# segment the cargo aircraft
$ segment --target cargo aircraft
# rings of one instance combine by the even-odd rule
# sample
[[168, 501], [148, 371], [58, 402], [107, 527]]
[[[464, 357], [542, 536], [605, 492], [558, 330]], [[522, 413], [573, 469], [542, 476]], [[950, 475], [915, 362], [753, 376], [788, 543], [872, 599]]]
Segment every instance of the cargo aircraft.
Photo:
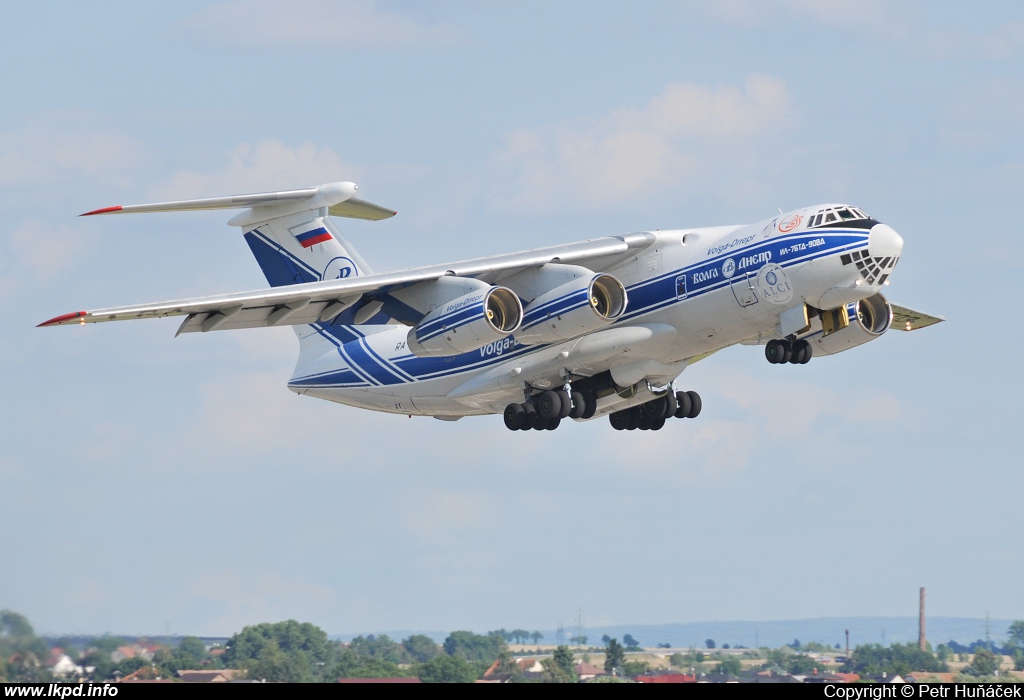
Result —
[[907, 332], [944, 319], [891, 304], [881, 293], [900, 259], [904, 240], [895, 230], [852, 205], [826, 204], [794, 210], [753, 224], [641, 232], [445, 264], [376, 274], [346, 239], [330, 217], [382, 220], [397, 213], [362, 199], [354, 182], [337, 182], [300, 190], [103, 208], [82, 216], [242, 208], [228, 223], [239, 228], [271, 287], [267, 289], [70, 313], [39, 324], [52, 326], [172, 316], [183, 316], [178, 334], [289, 325], [299, 337], [299, 357], [288, 387], [295, 393], [378, 411], [455, 420], [468, 416], [501, 413], [509, 430], [554, 430], [569, 418], [581, 421], [607, 416], [615, 430], [660, 430], [671, 418], [695, 418], [701, 411], [701, 396], [677, 386], [686, 367], [732, 344], [762, 346], [768, 363], [798, 365], [873, 341], [891, 328]]

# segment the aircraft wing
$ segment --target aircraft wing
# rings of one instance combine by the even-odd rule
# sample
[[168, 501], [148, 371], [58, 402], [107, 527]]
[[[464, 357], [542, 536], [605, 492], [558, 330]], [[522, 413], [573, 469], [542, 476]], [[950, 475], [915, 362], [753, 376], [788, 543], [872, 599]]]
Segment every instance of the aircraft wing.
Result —
[[919, 329], [939, 323], [946, 319], [917, 311], [898, 305], [892, 304], [893, 319], [890, 328], [895, 330], [908, 331]]
[[[173, 316], [187, 316], [177, 333], [302, 324], [331, 320], [344, 311], [357, 305], [356, 323], [365, 321], [381, 308], [374, 296], [382, 297], [391, 291], [450, 275], [475, 278], [493, 284], [522, 270], [552, 262], [581, 265], [597, 271], [606, 270], [634, 256], [654, 242], [655, 236], [649, 233], [637, 233], [502, 255], [351, 278], [282, 286], [276, 288], [69, 313], [44, 321], [39, 327]], [[367, 307], [366, 318], [360, 319], [360, 307]]]

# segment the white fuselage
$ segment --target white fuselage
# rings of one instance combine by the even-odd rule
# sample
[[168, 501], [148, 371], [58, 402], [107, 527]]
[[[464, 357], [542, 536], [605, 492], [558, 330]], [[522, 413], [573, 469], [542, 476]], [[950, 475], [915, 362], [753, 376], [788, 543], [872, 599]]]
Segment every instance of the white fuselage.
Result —
[[[617, 383], [658, 379], [669, 382], [694, 360], [730, 345], [779, 337], [781, 313], [800, 304], [826, 310], [877, 294], [902, 251], [902, 239], [889, 227], [871, 220], [806, 228], [816, 208], [806, 208], [751, 225], [649, 232], [652, 242], [640, 253], [604, 271], [621, 280], [629, 296], [625, 315], [604, 329], [555, 345], [523, 346], [513, 336], [468, 353], [447, 357], [416, 357], [407, 348], [408, 327], [400, 325], [330, 327], [316, 323], [308, 331], [330, 341], [331, 352], [303, 353], [288, 387], [298, 393], [378, 411], [454, 418], [467, 415], [501, 412], [509, 402], [522, 401], [525, 391], [562, 386], [568, 376], [590, 376], [610, 369]], [[868, 274], [850, 262], [850, 253], [868, 249], [875, 258], [892, 259], [879, 274]], [[651, 396], [642, 390], [626, 399], [617, 393], [601, 398], [596, 416], [626, 407]]]

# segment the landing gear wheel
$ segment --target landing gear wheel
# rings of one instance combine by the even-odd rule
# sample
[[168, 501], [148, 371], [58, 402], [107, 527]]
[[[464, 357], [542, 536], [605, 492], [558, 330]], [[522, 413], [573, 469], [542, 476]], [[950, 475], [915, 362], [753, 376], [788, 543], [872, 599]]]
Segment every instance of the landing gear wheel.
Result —
[[804, 350], [804, 354], [800, 364], [807, 364], [811, 359], [813, 355], [813, 351], [812, 346], [810, 342], [806, 340], [799, 341], [803, 344]]
[[789, 360], [789, 364], [803, 364], [803, 360], [806, 351], [803, 345], [802, 346], [803, 341], [794, 342], [794, 348], [791, 356]]
[[511, 403], [505, 408], [503, 416], [506, 428], [512, 431], [516, 431], [522, 429], [526, 419], [526, 414], [522, 405], [517, 403]]
[[559, 427], [561, 420], [560, 418], [555, 418], [550, 420], [546, 426], [545, 430], [551, 431], [555, 430]]
[[678, 408], [678, 404], [675, 393], [669, 391], [663, 398], [666, 404], [666, 409], [663, 415], [664, 418], [668, 419], [674, 416]]
[[782, 342], [776, 339], [773, 339], [768, 341], [765, 347], [765, 355], [768, 362], [772, 364], [780, 364], [785, 353], [785, 347]]
[[645, 411], [641, 409], [641, 419], [637, 429], [642, 430], [650, 430], [652, 424], [655, 419], [649, 414]]
[[543, 418], [549, 420], [560, 416], [562, 401], [559, 393], [549, 390], [540, 394], [535, 400], [536, 402], [538, 415]]
[[609, 420], [611, 425], [614, 429], [619, 431], [627, 429], [630, 421], [629, 415], [627, 411], [619, 411], [609, 415]]
[[552, 419], [549, 419], [538, 416], [537, 420], [532, 429], [536, 431], [541, 431], [546, 430], [548, 426]]
[[626, 428], [628, 430], [634, 430], [638, 428], [641, 422], [642, 416], [641, 409], [637, 406], [627, 410], [629, 417], [629, 422]]
[[568, 417], [575, 419], [582, 418], [587, 408], [587, 403], [583, 393], [574, 390], [571, 394], [571, 399], [572, 407], [569, 413]]
[[793, 344], [788, 341], [779, 341], [783, 349], [783, 353], [779, 362], [779, 364], [784, 364], [789, 362], [792, 356], [793, 352]]
[[588, 391], [583, 393], [586, 407], [581, 417], [584, 419], [588, 419], [593, 418], [597, 410], [597, 395], [592, 391]]
[[534, 427], [538, 419], [538, 415], [534, 406], [528, 402], [524, 404], [521, 404], [524, 410], [525, 419], [523, 424], [520, 429], [525, 431], [530, 430]]
[[666, 418], [662, 417], [655, 420], [651, 423], [650, 430], [656, 431], [661, 429], [665, 426]]
[[680, 391], [676, 393], [677, 408], [674, 414], [676, 418], [686, 418], [690, 412], [691, 402], [688, 392]]
[[689, 418], [695, 418], [701, 413], [702, 403], [700, 396], [694, 391], [688, 391], [686, 393], [690, 400], [690, 409], [686, 416]]
[[560, 402], [560, 409], [557, 416], [559, 420], [566, 418], [570, 415], [572, 409], [571, 394], [564, 391], [556, 392], [559, 396]]
[[643, 410], [646, 416], [653, 419], [664, 417], [667, 405], [663, 398], [657, 398], [643, 404]]

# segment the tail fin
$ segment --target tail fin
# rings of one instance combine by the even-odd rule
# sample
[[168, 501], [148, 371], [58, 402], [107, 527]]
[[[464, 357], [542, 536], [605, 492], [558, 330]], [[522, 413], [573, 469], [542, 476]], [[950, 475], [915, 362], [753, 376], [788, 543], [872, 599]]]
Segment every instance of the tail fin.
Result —
[[317, 211], [306, 211], [280, 217], [270, 218], [247, 230], [244, 237], [270, 285], [274, 287], [316, 281], [352, 277], [370, 273], [370, 268], [329, 219]]
[[[370, 274], [370, 268], [329, 219], [329, 215], [378, 221], [393, 216], [398, 212], [355, 198], [358, 186], [350, 182], [336, 182], [305, 189], [227, 197], [108, 207], [88, 212], [82, 216], [114, 214], [222, 209], [245, 209], [230, 220], [228, 224], [242, 228], [246, 240], [270, 285], [274, 287]], [[314, 326], [292, 326], [300, 340], [300, 365], [309, 357], [316, 356], [332, 345], [322, 338]], [[332, 325], [343, 326], [355, 323], [356, 309], [349, 309], [333, 319]], [[382, 322], [389, 320], [378, 314]]]

